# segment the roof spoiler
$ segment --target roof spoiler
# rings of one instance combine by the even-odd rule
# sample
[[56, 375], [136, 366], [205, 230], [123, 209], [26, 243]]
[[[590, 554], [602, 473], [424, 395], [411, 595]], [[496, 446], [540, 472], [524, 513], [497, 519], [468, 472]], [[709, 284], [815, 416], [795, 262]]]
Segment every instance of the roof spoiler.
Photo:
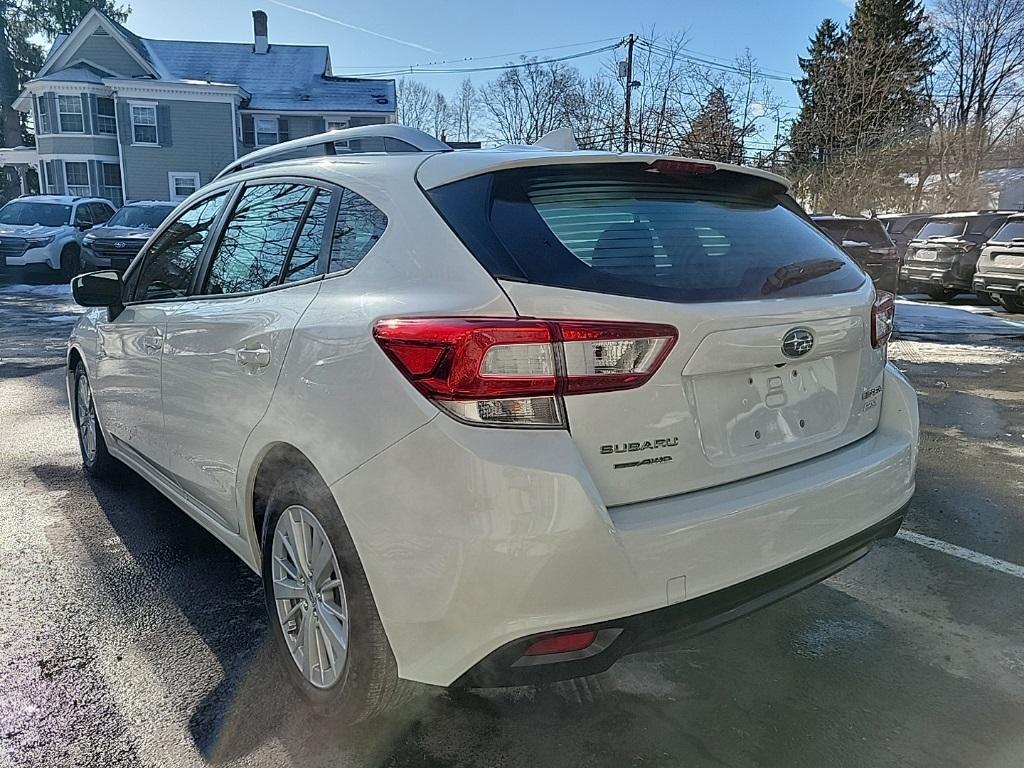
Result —
[[[216, 175], [216, 180], [235, 172], [263, 164], [296, 158], [372, 153], [446, 152], [453, 151], [450, 146], [422, 131], [405, 126], [390, 124], [378, 124], [330, 131], [284, 142], [248, 153], [229, 164]], [[350, 150], [336, 144], [353, 140], [380, 139], [384, 149]], [[389, 152], [386, 146], [391, 142], [397, 148]]]

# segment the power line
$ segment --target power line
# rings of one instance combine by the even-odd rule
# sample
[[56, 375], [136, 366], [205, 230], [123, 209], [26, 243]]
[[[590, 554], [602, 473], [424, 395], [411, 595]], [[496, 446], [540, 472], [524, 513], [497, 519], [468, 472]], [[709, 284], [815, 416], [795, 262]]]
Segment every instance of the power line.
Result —
[[619, 41], [615, 43], [584, 51], [553, 58], [494, 66], [435, 69], [423, 69], [413, 66], [387, 71], [370, 72], [355, 74], [347, 74], [346, 77], [375, 77], [392, 75], [415, 74], [451, 74], [510, 70], [532, 66], [573, 60], [613, 50], [621, 46], [623, 42]]
[[789, 76], [774, 75], [761, 70], [745, 70], [735, 65], [729, 65], [707, 59], [689, 52], [684, 49], [672, 50], [655, 44], [646, 40], [639, 40], [641, 47], [663, 57], [676, 57], [715, 69], [743, 75], [755, 76], [769, 80], [791, 83], [793, 78]]
[[[594, 45], [598, 43], [609, 43], [613, 41], [623, 39], [616, 37], [604, 37], [597, 40], [584, 40], [578, 43], [566, 43], [562, 45], [552, 45], [542, 48], [531, 48], [527, 50], [520, 50], [486, 56], [464, 56], [457, 58], [448, 58], [438, 61], [425, 61], [411, 65], [366, 65], [359, 67], [342, 67], [341, 70], [364, 70], [368, 69], [377, 70], [405, 70], [429, 67], [438, 67], [447, 63], [453, 63], [469, 61], [485, 61], [497, 58], [505, 58], [509, 56], [523, 56], [529, 53], [540, 53], [551, 50], [563, 50], [567, 48], [577, 48], [583, 45]], [[353, 75], [346, 75], [346, 77], [356, 77]]]

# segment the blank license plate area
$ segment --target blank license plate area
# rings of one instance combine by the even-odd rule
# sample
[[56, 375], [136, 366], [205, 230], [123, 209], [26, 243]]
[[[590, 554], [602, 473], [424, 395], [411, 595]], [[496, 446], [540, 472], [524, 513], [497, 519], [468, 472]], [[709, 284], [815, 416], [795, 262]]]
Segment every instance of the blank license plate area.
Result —
[[1011, 254], [997, 254], [994, 259], [994, 263], [1008, 267], [1024, 267], [1024, 256]]
[[937, 251], [934, 249], [924, 249], [916, 251], [915, 257], [917, 260], [926, 261], [935, 261], [937, 258]]
[[753, 456], [800, 446], [833, 436], [841, 430], [845, 421], [833, 357], [824, 357], [816, 360], [748, 371], [705, 375], [693, 377], [693, 393], [702, 445], [706, 457], [713, 466], [727, 466]]

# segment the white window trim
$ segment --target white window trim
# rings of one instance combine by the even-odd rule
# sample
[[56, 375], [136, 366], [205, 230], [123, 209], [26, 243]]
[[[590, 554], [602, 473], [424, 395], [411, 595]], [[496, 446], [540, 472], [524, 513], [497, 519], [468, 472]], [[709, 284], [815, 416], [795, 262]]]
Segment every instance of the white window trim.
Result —
[[[279, 117], [276, 115], [254, 115], [253, 129], [254, 141], [254, 146], [259, 147], [273, 146], [280, 143]], [[275, 141], [271, 144], [261, 144], [259, 141], [259, 134], [261, 133], [258, 129], [258, 124], [261, 119], [264, 120], [272, 120], [274, 124], [274, 129]], [[263, 133], [271, 133], [268, 131], [263, 131]]]
[[[160, 147], [159, 124], [157, 102], [145, 101], [132, 101], [128, 101], [131, 129], [131, 146], [154, 147]], [[134, 107], [145, 108], [153, 109], [154, 121], [153, 126], [156, 136], [156, 142], [140, 142], [135, 140], [135, 130], [136, 124], [134, 118]], [[147, 123], [144, 127], [150, 127]]]
[[200, 174], [197, 172], [176, 172], [172, 171], [167, 173], [168, 179], [169, 199], [173, 202], [181, 202], [188, 197], [176, 194], [175, 182], [177, 178], [187, 178], [194, 182], [195, 190], [199, 190], [201, 185], [200, 180]]
[[[85, 110], [82, 102], [81, 95], [63, 94], [56, 94], [56, 100], [57, 124], [59, 129], [59, 133], [79, 136], [86, 135], [85, 130]], [[76, 99], [80, 111], [76, 113], [70, 112], [66, 114], [78, 114], [82, 121], [82, 130], [78, 131], [68, 130], [64, 130], [62, 115], [63, 113], [60, 106], [60, 99]]]
[[[92, 181], [89, 164], [87, 160], [70, 160], [63, 162], [64, 187], [66, 194], [81, 197], [90, 197], [92, 194]], [[68, 163], [84, 164], [86, 168], [86, 177], [87, 183], [84, 185], [87, 190], [85, 194], [76, 194], [71, 192], [70, 188], [72, 185], [70, 182], [68, 174]], [[82, 187], [80, 183], [73, 186]]]

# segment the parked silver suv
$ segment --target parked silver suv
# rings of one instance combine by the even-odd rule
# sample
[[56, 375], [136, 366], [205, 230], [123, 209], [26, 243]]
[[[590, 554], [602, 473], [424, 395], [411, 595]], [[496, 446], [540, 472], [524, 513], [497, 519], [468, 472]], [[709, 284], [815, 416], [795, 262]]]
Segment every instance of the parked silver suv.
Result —
[[19, 197], [0, 208], [0, 268], [41, 267], [60, 272], [62, 277], [69, 279], [81, 271], [81, 233], [96, 225], [106, 223], [115, 212], [109, 201], [99, 198], [42, 195]]

